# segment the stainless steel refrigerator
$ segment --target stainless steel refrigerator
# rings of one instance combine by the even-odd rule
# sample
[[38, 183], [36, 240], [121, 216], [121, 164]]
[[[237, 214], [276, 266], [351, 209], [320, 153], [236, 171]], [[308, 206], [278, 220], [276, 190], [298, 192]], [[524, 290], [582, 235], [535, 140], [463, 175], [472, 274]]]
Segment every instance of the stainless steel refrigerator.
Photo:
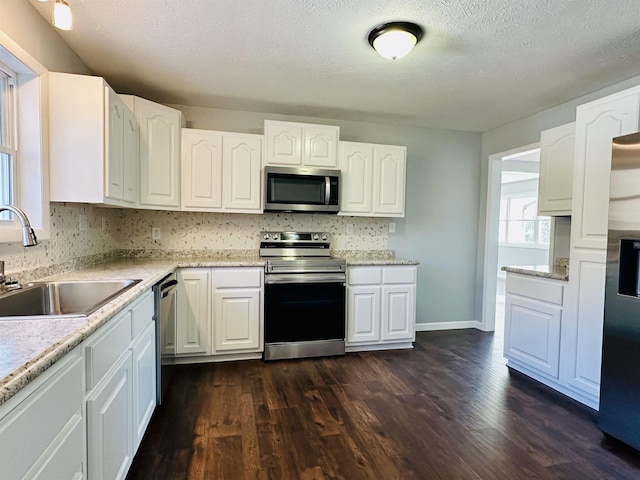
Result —
[[613, 139], [609, 210], [603, 342], [599, 415], [599, 426], [602, 431], [640, 450], [640, 133], [619, 137]]

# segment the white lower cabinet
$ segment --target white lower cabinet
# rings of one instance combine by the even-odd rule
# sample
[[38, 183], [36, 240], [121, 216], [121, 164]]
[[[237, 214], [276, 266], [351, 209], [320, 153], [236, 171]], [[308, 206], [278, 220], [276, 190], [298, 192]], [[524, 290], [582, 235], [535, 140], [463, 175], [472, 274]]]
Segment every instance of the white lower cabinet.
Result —
[[346, 341], [347, 351], [353, 351], [390, 348], [411, 348], [415, 337], [415, 321], [416, 301], [415, 297], [417, 269], [415, 266], [354, 266], [347, 269], [347, 336]]
[[213, 269], [213, 276], [214, 293], [213, 298], [213, 334], [214, 349], [216, 353], [241, 352], [261, 352], [263, 343], [262, 338], [262, 286], [263, 270], [255, 269]]
[[82, 344], [85, 359], [87, 447], [87, 471], [89, 480], [108, 480], [125, 478], [156, 404], [156, 358], [154, 312], [154, 301], [152, 292], [148, 291], [121, 312]]
[[178, 280], [176, 334], [176, 355], [211, 355], [211, 319], [210, 268], [184, 268], [179, 270], [177, 274]]
[[87, 400], [88, 476], [93, 480], [121, 479], [125, 478], [133, 458], [132, 383], [132, 364], [131, 353], [127, 350], [104, 379]]
[[507, 291], [505, 310], [505, 326], [504, 355], [511, 361], [517, 361], [541, 374], [555, 379], [559, 379], [560, 340], [562, 316], [562, 306], [547, 302], [545, 298], [536, 296], [535, 283], [530, 290], [532, 297], [528, 298], [513, 292]]
[[13, 479], [71, 479], [78, 480], [84, 478], [85, 451], [82, 409], [83, 396], [82, 387], [82, 358], [80, 349], [76, 348], [0, 407], [0, 478]]
[[263, 349], [263, 268], [232, 267], [230, 268], [184, 268], [178, 270], [178, 302], [176, 363], [202, 362], [228, 360], [243, 358], [259, 358]]

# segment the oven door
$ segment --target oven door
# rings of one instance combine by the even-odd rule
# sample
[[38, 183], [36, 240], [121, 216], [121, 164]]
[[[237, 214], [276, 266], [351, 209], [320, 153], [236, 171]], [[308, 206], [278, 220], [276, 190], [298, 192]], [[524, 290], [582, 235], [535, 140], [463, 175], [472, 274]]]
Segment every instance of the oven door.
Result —
[[338, 340], [344, 345], [345, 331], [345, 274], [279, 274], [265, 276], [265, 345], [274, 344], [316, 342]]

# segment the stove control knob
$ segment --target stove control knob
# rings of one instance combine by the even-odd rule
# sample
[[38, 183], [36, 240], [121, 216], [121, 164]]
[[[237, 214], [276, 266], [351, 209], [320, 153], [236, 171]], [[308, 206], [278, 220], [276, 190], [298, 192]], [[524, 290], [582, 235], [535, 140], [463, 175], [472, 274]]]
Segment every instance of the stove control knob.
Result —
[[325, 241], [327, 240], [327, 235], [325, 234], [323, 234], [321, 238], [324, 242]]
[[317, 241], [318, 239], [319, 241], [319, 236], [318, 234], [314, 234], [313, 236], [313, 240]]
[[272, 238], [274, 239], [272, 240], [278, 240], [279, 236], [279, 234], [278, 233], [274, 233]]
[[269, 240], [270, 236], [268, 233], [265, 233], [263, 237], [264, 240]]

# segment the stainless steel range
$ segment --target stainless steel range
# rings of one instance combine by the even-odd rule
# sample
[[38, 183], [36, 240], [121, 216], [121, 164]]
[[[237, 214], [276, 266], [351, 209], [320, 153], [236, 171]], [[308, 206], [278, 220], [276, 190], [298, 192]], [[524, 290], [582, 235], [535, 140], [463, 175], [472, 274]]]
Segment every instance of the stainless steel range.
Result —
[[261, 232], [260, 256], [266, 258], [265, 275], [265, 360], [311, 357], [345, 354], [345, 300], [346, 260], [330, 257], [330, 234], [320, 232]]

